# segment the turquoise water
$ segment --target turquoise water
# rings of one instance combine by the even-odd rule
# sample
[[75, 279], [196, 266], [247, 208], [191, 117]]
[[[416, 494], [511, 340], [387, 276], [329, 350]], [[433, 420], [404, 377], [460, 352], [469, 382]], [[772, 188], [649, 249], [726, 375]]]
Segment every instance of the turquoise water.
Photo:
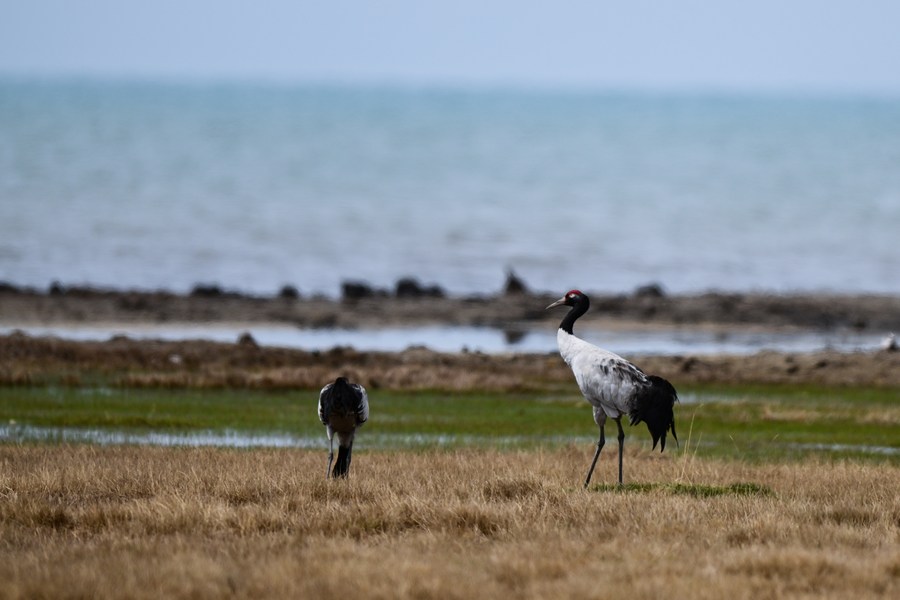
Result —
[[900, 100], [814, 97], [670, 95], [351, 87], [156, 84], [116, 82], [0, 80], [0, 280], [43, 288], [52, 282], [189, 291], [196, 283], [216, 283], [230, 289], [269, 295], [288, 283], [305, 293], [337, 294], [342, 280], [356, 279], [387, 288], [408, 274], [456, 293], [490, 293], [499, 289], [510, 266], [535, 290], [626, 291], [653, 281], [674, 293], [707, 290], [900, 292]]

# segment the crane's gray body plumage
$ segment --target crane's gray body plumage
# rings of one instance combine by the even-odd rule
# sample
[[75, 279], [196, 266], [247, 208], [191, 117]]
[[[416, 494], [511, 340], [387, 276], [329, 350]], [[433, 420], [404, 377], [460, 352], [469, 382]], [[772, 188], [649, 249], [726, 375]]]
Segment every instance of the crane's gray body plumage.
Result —
[[[351, 460], [353, 443], [357, 429], [369, 419], [369, 408], [367, 392], [363, 386], [349, 382], [345, 377], [338, 377], [334, 383], [330, 383], [323, 387], [319, 395], [318, 413], [320, 420], [326, 428], [326, 432], [329, 442], [329, 455], [326, 477], [347, 477]], [[339, 447], [337, 460], [332, 471], [331, 467], [333, 459], [333, 442], [336, 435]]]
[[600, 430], [600, 437], [594, 458], [585, 482], [585, 488], [588, 484], [605, 440], [605, 425], [608, 418], [615, 420], [618, 430], [619, 452], [619, 483], [622, 484], [622, 445], [625, 438], [620, 419], [628, 415], [631, 426], [641, 422], [646, 423], [653, 439], [653, 449], [659, 442], [662, 452], [666, 444], [667, 431], [671, 430], [673, 436], [676, 440], [673, 406], [677, 399], [677, 391], [668, 381], [660, 377], [645, 374], [640, 368], [618, 355], [588, 343], [573, 334], [574, 321], [589, 309], [589, 298], [577, 290], [573, 290], [547, 308], [562, 305], [573, 307], [560, 324], [557, 336], [558, 346], [562, 357], [572, 370], [580, 390], [586, 399], [593, 407], [593, 418]]

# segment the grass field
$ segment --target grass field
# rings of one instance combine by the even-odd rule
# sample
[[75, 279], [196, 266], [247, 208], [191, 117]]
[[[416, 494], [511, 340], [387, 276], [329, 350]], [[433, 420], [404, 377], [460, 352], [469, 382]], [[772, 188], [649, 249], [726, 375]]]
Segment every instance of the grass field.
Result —
[[[570, 390], [521, 393], [371, 392], [372, 420], [360, 431], [349, 481], [324, 481], [324, 435], [315, 413], [316, 392], [33, 386], [0, 388], [0, 424], [5, 426], [0, 461], [0, 598], [219, 598], [223, 597], [508, 598], [591, 597], [663, 598], [891, 598], [900, 594], [900, 406], [895, 389], [795, 386], [700, 386], [680, 390], [684, 402], [675, 409], [681, 446], [652, 453], [644, 425], [626, 429], [625, 487], [614, 486], [615, 440], [603, 452], [591, 489], [580, 489], [596, 434], [587, 404]], [[114, 431], [280, 433], [317, 443], [317, 448], [235, 448], [39, 443], [16, 437], [24, 427]]]
[[[654, 598], [888, 598], [900, 593], [900, 470], [896, 466], [810, 460], [785, 464], [754, 464], [630, 450], [626, 456], [629, 484], [621, 488], [604, 483], [585, 491], [578, 485], [587, 457], [583, 447], [519, 451], [484, 449], [366, 452], [356, 456], [349, 481], [324, 481], [322, 452], [303, 450], [138, 447], [134, 446], [1, 445], [0, 462], [0, 598], [170, 597], [199, 598], [241, 597], [496, 598], [601, 597]], [[608, 462], [599, 477], [609, 482], [613, 470]]]

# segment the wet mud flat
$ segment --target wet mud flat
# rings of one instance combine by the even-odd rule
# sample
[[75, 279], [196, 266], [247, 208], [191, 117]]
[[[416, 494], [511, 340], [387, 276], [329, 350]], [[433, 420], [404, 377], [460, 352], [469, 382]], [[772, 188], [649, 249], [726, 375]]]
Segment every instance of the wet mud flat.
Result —
[[[344, 347], [321, 351], [262, 346], [249, 336], [226, 342], [135, 339], [119, 336], [103, 341], [73, 341], [14, 332], [0, 337], [0, 384], [30, 384], [53, 380], [78, 384], [98, 377], [118, 385], [211, 387], [314, 388], [342, 373], [370, 386], [403, 389], [494, 390], [541, 389], [560, 383], [571, 384], [571, 373], [555, 352], [490, 354], [475, 352], [442, 353], [416, 347], [397, 352], [359, 351]], [[288, 287], [271, 296], [253, 296], [202, 285], [187, 293], [52, 286], [45, 291], [0, 284], [0, 324], [11, 328], [37, 325], [68, 326], [97, 323], [166, 324], [270, 323], [305, 328], [366, 328], [433, 325], [495, 327], [508, 331], [555, 330], [562, 314], [544, 308], [559, 296], [512, 288], [490, 296], [449, 297], [438, 288], [408, 283], [393, 291], [377, 290], [359, 284], [345, 287], [341, 298], [307, 297]], [[780, 295], [711, 292], [697, 295], [668, 295], [654, 285], [624, 295], [591, 294], [592, 309], [582, 321], [610, 327], [651, 328], [702, 328], [725, 332], [746, 328], [774, 331], [847, 330], [879, 334], [900, 331], [900, 296]], [[873, 348], [869, 351], [761, 352], [746, 356], [684, 354], [638, 357], [639, 366], [681, 385], [697, 383], [803, 383], [827, 385], [866, 385], [900, 387], [900, 352]]]

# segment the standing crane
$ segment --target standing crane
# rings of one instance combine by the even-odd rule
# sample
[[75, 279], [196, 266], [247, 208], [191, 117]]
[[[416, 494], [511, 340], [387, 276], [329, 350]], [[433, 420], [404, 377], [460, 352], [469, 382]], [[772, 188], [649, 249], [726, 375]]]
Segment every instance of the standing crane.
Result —
[[[349, 382], [345, 377], [338, 377], [335, 381], [324, 386], [320, 392], [318, 404], [318, 415], [326, 429], [329, 445], [328, 465], [326, 469], [326, 480], [331, 474], [332, 478], [347, 478], [351, 461], [352, 447], [356, 430], [368, 420], [369, 412], [367, 392], [363, 386]], [[331, 468], [334, 457], [333, 446], [333, 438], [336, 433], [339, 445], [338, 456], [332, 472]]]
[[593, 408], [593, 419], [601, 431], [596, 450], [584, 484], [585, 489], [589, 484], [593, 471], [605, 442], [604, 426], [608, 418], [612, 418], [617, 424], [619, 445], [618, 484], [623, 483], [623, 442], [625, 437], [621, 422], [623, 416], [628, 415], [631, 426], [644, 420], [653, 439], [653, 450], [660, 443], [662, 452], [665, 448], [667, 432], [670, 428], [677, 444], [674, 419], [674, 403], [678, 400], [676, 390], [668, 381], [660, 377], [646, 374], [635, 365], [614, 353], [595, 346], [575, 336], [573, 332], [574, 322], [589, 310], [590, 302], [588, 296], [578, 290], [572, 290], [546, 308], [563, 305], [571, 307], [559, 326], [557, 340], [561, 356], [572, 369], [581, 392]]

